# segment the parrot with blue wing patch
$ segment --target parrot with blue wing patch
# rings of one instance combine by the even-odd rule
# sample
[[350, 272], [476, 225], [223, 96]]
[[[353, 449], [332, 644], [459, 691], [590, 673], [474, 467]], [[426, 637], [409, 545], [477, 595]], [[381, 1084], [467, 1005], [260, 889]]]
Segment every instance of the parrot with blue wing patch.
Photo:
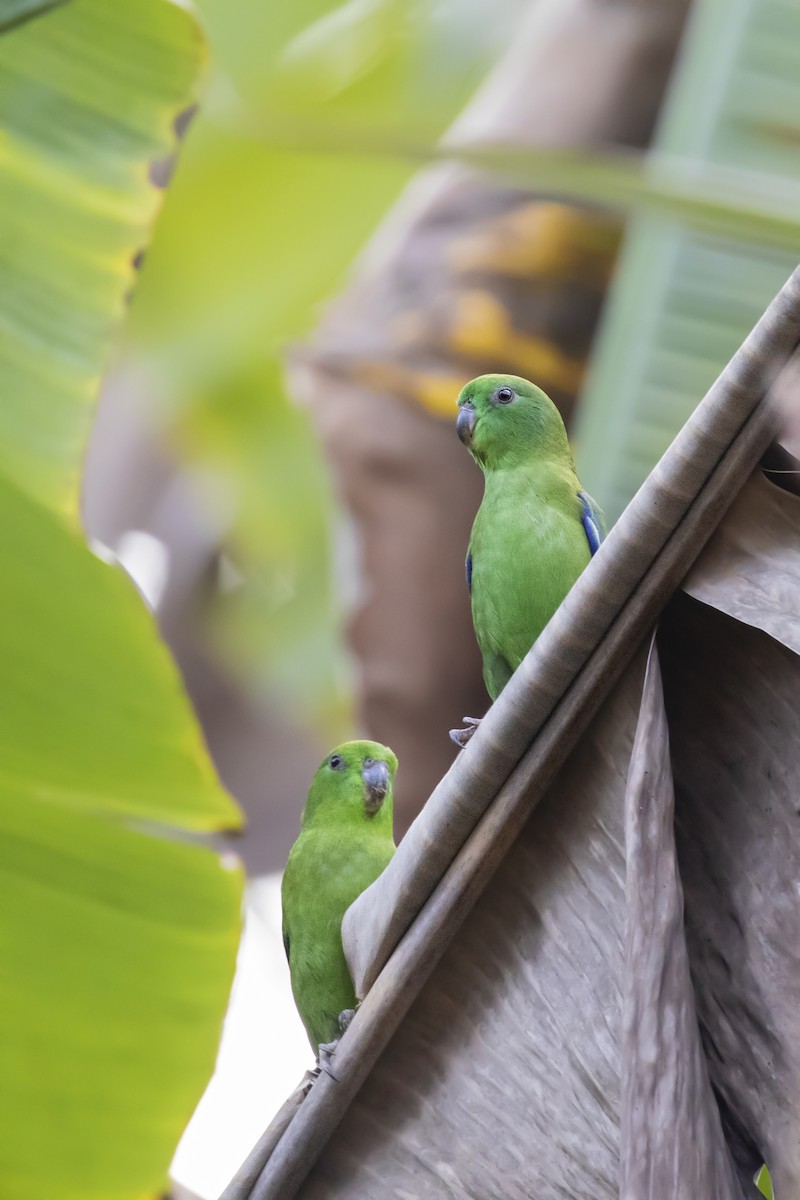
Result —
[[394, 854], [393, 821], [393, 784], [398, 762], [391, 749], [371, 741], [350, 741], [339, 746], [326, 756], [313, 779], [301, 820], [301, 832], [291, 850], [282, 881], [283, 941], [289, 963], [293, 995], [312, 1047], [324, 1066], [357, 1007], [354, 988], [343, 950], [341, 931], [344, 914], [356, 898], [380, 875]]
[[[473, 525], [466, 562], [467, 583], [470, 590], [473, 622], [483, 661], [484, 680], [491, 699], [496, 699], [606, 535], [602, 511], [579, 484], [563, 422], [554, 404], [542, 390], [525, 379], [509, 375], [483, 375], [466, 384], [458, 398], [457, 434], [485, 474], [484, 496]], [[480, 720], [465, 717], [466, 729], [450, 731], [452, 739], [462, 746], [468, 742]]]

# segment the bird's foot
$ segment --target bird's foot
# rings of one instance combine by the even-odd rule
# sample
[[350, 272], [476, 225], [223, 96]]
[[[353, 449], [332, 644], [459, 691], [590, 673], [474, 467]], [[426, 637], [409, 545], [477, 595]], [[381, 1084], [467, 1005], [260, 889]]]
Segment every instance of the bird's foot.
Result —
[[457, 729], [451, 729], [449, 733], [450, 739], [454, 742], [461, 748], [465, 748], [475, 733], [482, 719], [466, 716], [463, 719], [465, 723], [465, 728]]
[[321, 1043], [318, 1047], [318, 1061], [317, 1074], [322, 1070], [338, 1083], [338, 1079], [332, 1068], [332, 1064], [333, 1056], [339, 1044], [340, 1039], [338, 1038], [328, 1043]]
[[346, 1009], [338, 1014], [338, 1022], [342, 1035], [347, 1030], [355, 1015], [356, 1009]]
[[[318, 1065], [314, 1074], [315, 1079], [322, 1069], [338, 1083], [338, 1079], [331, 1067], [333, 1056], [341, 1039], [338, 1038], [328, 1043], [321, 1043], [318, 1047]], [[345, 1009], [340, 1012], [337, 1018], [341, 1034], [345, 1034], [355, 1015], [356, 1009]]]
[[317, 1057], [318, 1066], [317, 1071], [324, 1070], [325, 1074], [331, 1076], [331, 1079], [338, 1083], [338, 1076], [333, 1069], [333, 1057], [336, 1053], [336, 1049], [339, 1043], [343, 1039], [337, 1038], [331, 1042], [319, 1042], [319, 1053]]

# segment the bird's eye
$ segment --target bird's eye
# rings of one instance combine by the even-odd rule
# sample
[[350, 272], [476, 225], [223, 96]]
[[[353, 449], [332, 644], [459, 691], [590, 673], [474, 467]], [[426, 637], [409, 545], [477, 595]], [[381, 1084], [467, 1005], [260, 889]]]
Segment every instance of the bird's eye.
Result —
[[507, 386], [504, 386], [497, 389], [492, 397], [498, 404], [509, 404], [515, 397], [515, 393], [513, 389]]
[[342, 770], [346, 764], [340, 755], [335, 754], [330, 757], [329, 764], [332, 770]]

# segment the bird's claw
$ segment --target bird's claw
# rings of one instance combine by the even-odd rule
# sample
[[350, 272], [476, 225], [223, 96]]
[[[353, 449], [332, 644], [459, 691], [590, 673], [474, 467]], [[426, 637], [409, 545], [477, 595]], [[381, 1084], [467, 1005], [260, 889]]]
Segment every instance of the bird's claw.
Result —
[[[315, 1079], [322, 1070], [337, 1082], [338, 1080], [331, 1067], [332, 1059], [341, 1039], [338, 1038], [328, 1043], [321, 1043], [318, 1047], [318, 1065], [314, 1073]], [[340, 1012], [337, 1018], [341, 1034], [345, 1034], [355, 1015], [357, 1009], [345, 1009]]]
[[466, 716], [463, 719], [465, 723], [465, 728], [457, 729], [451, 729], [449, 732], [450, 739], [461, 748], [465, 748], [475, 733], [482, 719]]
[[338, 1022], [342, 1035], [347, 1030], [355, 1015], [355, 1009], [346, 1009], [338, 1014]]
[[332, 1068], [332, 1064], [333, 1056], [339, 1044], [340, 1039], [338, 1038], [328, 1043], [321, 1043], [318, 1047], [318, 1060], [317, 1075], [321, 1071], [323, 1071], [337, 1082], [339, 1081]]

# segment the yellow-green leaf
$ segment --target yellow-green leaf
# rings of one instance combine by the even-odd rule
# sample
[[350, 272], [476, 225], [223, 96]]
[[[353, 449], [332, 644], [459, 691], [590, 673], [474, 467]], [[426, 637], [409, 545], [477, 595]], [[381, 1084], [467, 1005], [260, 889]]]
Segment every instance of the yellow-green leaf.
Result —
[[93, 556], [77, 526], [78, 476], [100, 378], [134, 277], [133, 263], [161, 202], [149, 168], [173, 147], [173, 121], [192, 101], [204, 44], [191, 14], [166, 0], [74, 0], [9, 30], [0, 41], [0, 550], [0, 962], [0, 1062], [0, 1194], [4, 1200], [139, 1200], [161, 1190], [175, 1146], [211, 1072], [236, 955], [240, 919], [241, 874], [195, 840], [204, 832], [239, 824], [238, 810], [218, 784], [174, 666], [141, 599], [123, 572]]
[[65, 0], [0, 0], [0, 32], [3, 32], [15, 26], [23, 23], [65, 2]]
[[0, 288], [0, 468], [30, 494], [61, 511], [76, 512], [80, 464], [101, 374], [134, 277], [134, 257], [147, 238], [162, 195], [150, 180], [150, 163], [174, 149], [173, 118], [190, 103], [205, 49], [191, 14], [166, 0], [137, 0], [112, 6], [99, 0], [77, 0], [6, 34], [0, 41], [0, 228], [3, 234]]
[[0, 653], [4, 698], [0, 705], [0, 784], [37, 798], [51, 799], [92, 812], [125, 815], [201, 831], [239, 825], [238, 810], [218, 784], [182, 690], [176, 668], [155, 635], [153, 621], [125, 573], [97, 559], [61, 522], [0, 477], [0, 560], [14, 567], [0, 572]]

